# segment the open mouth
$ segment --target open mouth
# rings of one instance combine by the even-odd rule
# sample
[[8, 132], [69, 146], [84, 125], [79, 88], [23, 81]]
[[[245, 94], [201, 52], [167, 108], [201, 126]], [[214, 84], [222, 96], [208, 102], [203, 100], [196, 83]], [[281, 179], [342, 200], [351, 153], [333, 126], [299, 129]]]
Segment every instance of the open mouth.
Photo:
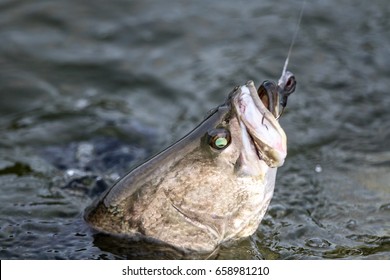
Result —
[[[253, 82], [249, 81], [238, 89], [241, 92], [235, 96], [234, 103], [241, 126], [245, 128], [251, 139], [250, 139], [255, 148], [259, 158], [265, 162], [270, 167], [278, 167], [282, 165], [287, 154], [286, 141], [286, 136], [283, 130], [279, 124], [276, 118], [279, 114], [278, 107], [278, 101], [277, 96], [267, 95], [267, 97], [257, 92]], [[243, 133], [243, 137], [246, 137], [246, 133]]]
[[257, 92], [259, 97], [266, 108], [273, 114], [275, 118], [279, 118], [279, 98], [277, 90], [277, 87], [275, 83], [269, 81], [265, 81], [259, 88]]

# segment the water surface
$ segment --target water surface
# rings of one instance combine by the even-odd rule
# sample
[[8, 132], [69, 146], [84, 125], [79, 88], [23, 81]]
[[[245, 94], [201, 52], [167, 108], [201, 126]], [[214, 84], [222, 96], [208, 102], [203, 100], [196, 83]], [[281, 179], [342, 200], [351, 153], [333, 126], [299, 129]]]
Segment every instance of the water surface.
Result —
[[[96, 195], [132, 167], [179, 138], [200, 122], [208, 110], [221, 103], [233, 87], [252, 79], [257, 85], [265, 79], [275, 80], [279, 77], [298, 19], [301, 1], [189, 1], [95, 1], [93, 5], [86, 1], [3, 1], [0, 7], [0, 259], [101, 259], [197, 257], [176, 255], [168, 249], [157, 251], [149, 244], [127, 244], [103, 235], [94, 235], [83, 222], [82, 213]], [[289, 153], [285, 165], [279, 170], [275, 194], [267, 214], [255, 235], [231, 247], [221, 249], [216, 258], [223, 259], [390, 259], [390, 101], [389, 90], [390, 62], [390, 7], [385, 0], [372, 0], [369, 5], [350, 0], [307, 1], [298, 37], [291, 57], [289, 69], [296, 74], [298, 86], [281, 121], [288, 136]]]

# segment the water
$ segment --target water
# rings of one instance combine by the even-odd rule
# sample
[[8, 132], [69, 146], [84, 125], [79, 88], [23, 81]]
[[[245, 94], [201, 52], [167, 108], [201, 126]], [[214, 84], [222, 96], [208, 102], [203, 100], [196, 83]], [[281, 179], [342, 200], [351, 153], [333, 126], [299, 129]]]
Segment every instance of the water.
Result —
[[[232, 87], [251, 79], [258, 84], [265, 79], [278, 80], [298, 18], [301, 1], [191, 1], [106, 1], [95, 1], [93, 6], [87, 1], [3, 1], [0, 7], [0, 259], [96, 259], [189, 257], [175, 255], [168, 249], [151, 254], [150, 244], [128, 244], [100, 235], [94, 235], [83, 222], [82, 213], [94, 196], [130, 168], [183, 135], [198, 123], [209, 109], [222, 102]], [[390, 259], [390, 97], [388, 93], [390, 69], [390, 7], [385, 0], [372, 0], [369, 5], [351, 0], [327, 1], [307, 1], [301, 27], [288, 67], [297, 76], [298, 86], [281, 120], [288, 137], [289, 154], [284, 166], [279, 169], [276, 191], [268, 212], [256, 234], [236, 245], [222, 249], [216, 257], [222, 259]]]

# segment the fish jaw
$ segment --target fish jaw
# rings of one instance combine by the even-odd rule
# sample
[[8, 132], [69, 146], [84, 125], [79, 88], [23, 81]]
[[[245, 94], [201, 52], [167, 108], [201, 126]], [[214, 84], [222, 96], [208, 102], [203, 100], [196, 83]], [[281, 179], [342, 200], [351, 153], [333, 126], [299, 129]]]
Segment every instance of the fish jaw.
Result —
[[287, 152], [287, 138], [285, 133], [273, 114], [267, 109], [260, 99], [258, 95], [253, 82], [249, 81], [244, 85], [238, 88], [236, 93], [233, 97], [233, 103], [240, 124], [243, 147], [241, 158], [246, 160], [251, 166], [251, 173], [259, 173], [263, 167], [259, 160], [265, 163], [268, 167], [273, 168], [279, 167], [283, 165]]

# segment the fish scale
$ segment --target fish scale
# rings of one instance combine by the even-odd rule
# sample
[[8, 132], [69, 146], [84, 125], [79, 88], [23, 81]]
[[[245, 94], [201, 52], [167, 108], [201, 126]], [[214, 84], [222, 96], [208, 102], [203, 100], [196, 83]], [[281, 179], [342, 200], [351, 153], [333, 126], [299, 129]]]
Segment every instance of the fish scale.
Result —
[[[286, 153], [286, 135], [276, 119], [278, 110], [264, 105], [252, 81], [233, 90], [224, 103], [211, 112], [195, 129], [174, 144], [128, 173], [97, 200], [85, 213], [85, 218], [90, 225], [97, 230], [114, 235], [136, 236], [153, 241], [165, 243], [185, 252], [194, 251], [204, 253], [213, 251], [219, 247], [249, 236], [258, 228], [273, 195], [277, 168], [283, 164]], [[215, 145], [216, 141], [225, 145]], [[274, 95], [278, 93], [268, 92]]]

